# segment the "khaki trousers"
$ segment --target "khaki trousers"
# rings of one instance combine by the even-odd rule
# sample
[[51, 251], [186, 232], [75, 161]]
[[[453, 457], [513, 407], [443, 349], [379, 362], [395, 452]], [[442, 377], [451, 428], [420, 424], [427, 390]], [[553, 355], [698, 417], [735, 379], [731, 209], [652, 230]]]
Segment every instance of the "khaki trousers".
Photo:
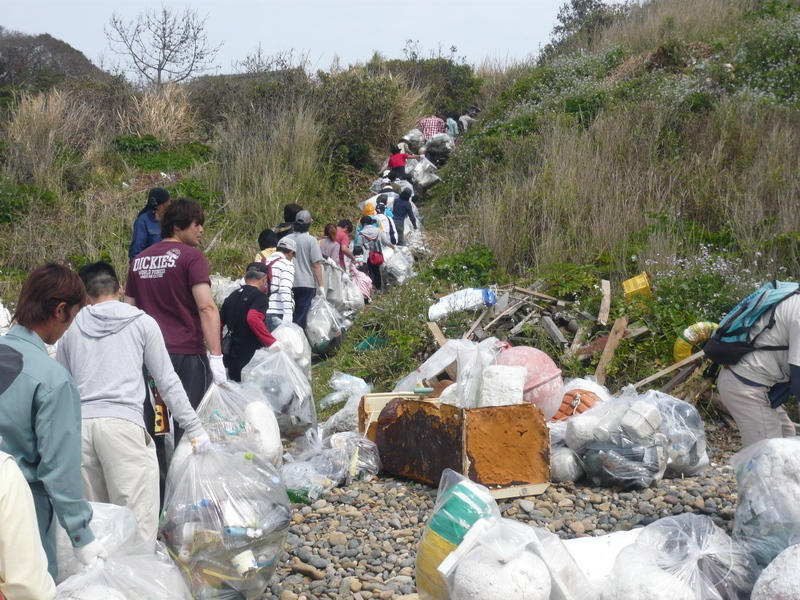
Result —
[[114, 418], [90, 418], [82, 420], [82, 476], [84, 497], [88, 500], [125, 506], [131, 509], [138, 522], [140, 536], [149, 548], [155, 548], [159, 514], [159, 469], [154, 442], [143, 428], [127, 420]]
[[762, 440], [771, 438], [792, 437], [796, 435], [794, 425], [785, 411], [782, 407], [775, 409], [771, 408], [766, 386], [750, 386], [739, 380], [730, 369], [722, 368], [717, 384], [721, 399], [735, 420], [741, 434], [743, 448]]

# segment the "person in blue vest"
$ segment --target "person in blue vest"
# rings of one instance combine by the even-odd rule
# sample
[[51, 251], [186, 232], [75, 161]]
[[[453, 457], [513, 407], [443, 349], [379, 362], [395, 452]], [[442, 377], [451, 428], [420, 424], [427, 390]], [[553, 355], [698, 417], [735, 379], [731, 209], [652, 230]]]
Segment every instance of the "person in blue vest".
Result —
[[157, 187], [148, 191], [148, 198], [146, 206], [138, 213], [134, 226], [131, 244], [129, 248], [129, 260], [131, 263], [139, 253], [158, 242], [162, 241], [160, 219], [170, 200], [170, 194], [165, 188]]

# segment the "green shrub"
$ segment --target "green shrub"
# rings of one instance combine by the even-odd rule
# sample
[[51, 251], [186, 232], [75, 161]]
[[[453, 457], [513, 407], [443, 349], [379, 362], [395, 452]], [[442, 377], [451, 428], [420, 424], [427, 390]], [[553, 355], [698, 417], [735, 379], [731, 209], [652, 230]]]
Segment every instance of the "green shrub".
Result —
[[121, 136], [114, 139], [114, 147], [124, 158], [127, 163], [145, 172], [165, 171], [169, 172], [189, 169], [197, 163], [208, 159], [213, 151], [210, 147], [197, 141], [179, 144], [172, 149], [166, 149], [166, 143], [158, 140], [152, 135], [140, 136]]
[[449, 282], [461, 287], [484, 287], [504, 283], [509, 277], [501, 270], [494, 254], [484, 245], [473, 245], [462, 252], [437, 258], [427, 272], [426, 276]]

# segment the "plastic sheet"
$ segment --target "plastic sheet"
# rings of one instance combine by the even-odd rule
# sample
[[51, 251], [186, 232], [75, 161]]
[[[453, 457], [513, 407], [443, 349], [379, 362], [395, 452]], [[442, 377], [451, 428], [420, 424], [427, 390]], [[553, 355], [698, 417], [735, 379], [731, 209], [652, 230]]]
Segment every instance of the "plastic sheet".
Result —
[[311, 428], [316, 427], [317, 417], [310, 384], [301, 370], [286, 352], [270, 353], [265, 350], [258, 350], [250, 362], [242, 369], [242, 382], [253, 383], [258, 386], [274, 410], [282, 437], [292, 439], [301, 435]]
[[429, 308], [428, 317], [430, 321], [437, 321], [449, 314], [456, 312], [467, 310], [473, 310], [486, 307], [490, 307], [494, 305], [496, 301], [496, 296], [491, 290], [475, 288], [466, 288], [447, 295], [439, 299], [437, 303], [433, 305]]
[[[91, 527], [96, 539], [99, 540], [110, 556], [122, 556], [148, 553], [152, 553], [153, 547], [148, 548], [138, 535], [138, 524], [134, 513], [127, 507], [106, 503], [90, 502], [93, 512]], [[58, 573], [55, 580], [57, 584], [76, 574], [84, 572], [86, 569], [74, 556], [70, 539], [66, 532], [57, 520], [55, 520], [56, 534], [56, 547], [58, 567]]]
[[291, 520], [291, 510], [282, 479], [271, 465], [250, 453], [224, 454], [213, 447], [207, 453], [188, 457], [180, 470], [170, 469], [159, 531], [170, 553], [179, 564], [195, 598], [255, 600], [262, 594], [278, 564]]
[[763, 440], [740, 451], [730, 459], [736, 475], [738, 492], [738, 502], [734, 519], [733, 538], [747, 544], [759, 564], [766, 565], [785, 549], [800, 542], [800, 442], [800, 437]]
[[344, 451], [348, 458], [348, 465], [344, 482], [348, 485], [356, 481], [369, 481], [381, 471], [382, 465], [376, 444], [360, 433], [354, 432], [340, 432], [325, 439], [325, 444], [335, 449]]
[[663, 518], [645, 527], [638, 536], [635, 543], [623, 549], [618, 556], [604, 594], [604, 600], [724, 600], [749, 598], [756, 576], [756, 570], [745, 546], [735, 542], [706, 515], [683, 514], [675, 517]]
[[[230, 381], [222, 385], [211, 384], [196, 411], [212, 442], [223, 444], [235, 449], [250, 451], [276, 466], [280, 466], [283, 451], [279, 426], [271, 404], [256, 384], [240, 384]], [[179, 469], [181, 463], [193, 451], [188, 436], [183, 436], [173, 454], [172, 463]]]
[[192, 595], [181, 575], [180, 568], [170, 559], [165, 550], [154, 553], [131, 556], [113, 556], [79, 574], [72, 576], [57, 587], [55, 600], [192, 600]]
[[456, 340], [449, 340], [412, 373], [398, 381], [392, 392], [413, 392], [415, 388], [422, 386], [424, 380], [428, 379], [437, 375], [446, 369], [450, 365], [457, 360], [459, 348], [467, 346], [475, 343], [465, 340], [458, 339]]
[[[311, 380], [311, 348], [307, 338], [302, 328], [298, 325], [294, 323], [280, 324], [272, 333], [275, 338], [280, 341], [283, 347], [283, 352], [286, 352], [303, 372], [309, 381]], [[268, 353], [266, 349], [259, 349], [256, 354], [266, 355]]]
[[325, 354], [334, 350], [341, 345], [346, 327], [346, 322], [339, 312], [328, 302], [320, 296], [316, 296], [312, 301], [307, 320], [306, 331], [310, 346], [314, 352]]

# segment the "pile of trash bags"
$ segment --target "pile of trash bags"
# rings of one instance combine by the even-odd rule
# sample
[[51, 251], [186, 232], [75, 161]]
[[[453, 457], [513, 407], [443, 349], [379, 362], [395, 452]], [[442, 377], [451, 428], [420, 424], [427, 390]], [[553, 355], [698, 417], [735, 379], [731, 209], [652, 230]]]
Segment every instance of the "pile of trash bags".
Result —
[[411, 152], [415, 154], [419, 153], [425, 144], [426, 140], [425, 135], [420, 130], [415, 128], [410, 131], [400, 139], [405, 142]]
[[428, 159], [435, 164], [439, 165], [443, 164], [455, 149], [455, 144], [453, 139], [446, 133], [440, 133], [432, 136], [426, 142], [422, 150]]
[[570, 599], [581, 600], [598, 600], [599, 596], [558, 537], [553, 533], [501, 517], [497, 505], [487, 489], [446, 468], [442, 475], [436, 502], [421, 539], [417, 555], [416, 576], [418, 594], [424, 600], [507, 600], [513, 598], [524, 598], [528, 600]]
[[317, 420], [316, 409], [309, 380], [286, 351], [271, 353], [265, 349], [259, 349], [248, 364], [242, 369], [242, 382], [246, 384], [254, 384], [268, 401], [274, 412], [282, 438], [293, 439], [302, 435], [308, 430], [316, 427]]
[[344, 319], [353, 320], [365, 307], [364, 297], [359, 287], [347, 273], [336, 263], [329, 258], [323, 264], [323, 280], [326, 291], [325, 299], [339, 312]]
[[[709, 465], [703, 422], [696, 408], [688, 403], [663, 393], [651, 390], [639, 396], [632, 387], [625, 389], [619, 398], [611, 398], [567, 419], [565, 425], [550, 427], [555, 469], [551, 469], [551, 476], [560, 481], [580, 479], [583, 474], [595, 485], [610, 486], [616, 485], [628, 489], [643, 489], [658, 481], [664, 476], [691, 476], [701, 472]], [[563, 450], [564, 445], [571, 453]]]
[[84, 566], [75, 560], [68, 534], [56, 523], [56, 533], [58, 568], [56, 598], [60, 600], [128, 600], [132, 598], [152, 600], [191, 600], [192, 595], [177, 566], [163, 545], [157, 543], [156, 548], [146, 547], [139, 536], [136, 518], [129, 508], [110, 504], [92, 502], [93, 515], [92, 529], [97, 539], [107, 551], [109, 557], [91, 566]]
[[367, 384], [363, 379], [337, 371], [334, 372], [328, 384], [335, 392], [324, 397], [320, 402], [320, 409], [324, 410], [345, 402], [342, 408], [325, 422], [322, 429], [324, 438], [336, 433], [358, 431], [358, 408], [362, 397], [372, 392], [373, 384]]
[[311, 347], [314, 352], [321, 354], [328, 354], [339, 347], [350, 324], [326, 299], [316, 295], [311, 304], [307, 318], [306, 333]]
[[217, 305], [221, 306], [226, 298], [233, 292], [244, 285], [244, 280], [242, 279], [236, 280], [216, 274], [210, 275], [212, 295]]
[[438, 169], [432, 161], [423, 156], [419, 159], [407, 159], [405, 168], [406, 174], [412, 182], [415, 190], [418, 195], [423, 196], [434, 186], [442, 181], [437, 173]]
[[333, 488], [359, 481], [369, 481], [380, 472], [382, 466], [376, 445], [362, 434], [355, 432], [340, 432], [321, 439], [316, 430], [309, 430], [304, 437], [296, 440], [284, 458], [283, 474], [288, 495], [293, 502], [310, 503], [322, 497]]
[[[272, 406], [259, 387], [253, 383], [239, 384], [231, 380], [221, 385], [211, 384], [196, 411], [212, 442], [250, 452], [280, 468], [283, 450], [279, 426]], [[172, 465], [177, 469], [192, 452], [192, 445], [185, 435], [173, 452]]]
[[181, 565], [183, 574], [195, 598], [255, 600], [260, 597], [277, 567], [291, 521], [291, 507], [282, 479], [271, 463], [264, 461], [250, 452], [237, 451], [215, 444], [206, 453], [189, 455], [179, 469], [171, 468], [169, 472], [159, 531], [171, 555]]

